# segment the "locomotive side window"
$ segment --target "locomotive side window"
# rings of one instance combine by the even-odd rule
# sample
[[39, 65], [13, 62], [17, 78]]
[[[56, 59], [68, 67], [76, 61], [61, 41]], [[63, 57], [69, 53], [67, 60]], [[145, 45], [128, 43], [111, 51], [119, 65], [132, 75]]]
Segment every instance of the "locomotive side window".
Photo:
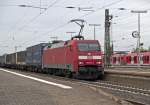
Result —
[[96, 43], [78, 43], [78, 50], [81, 51], [100, 51], [100, 48], [98, 44]]

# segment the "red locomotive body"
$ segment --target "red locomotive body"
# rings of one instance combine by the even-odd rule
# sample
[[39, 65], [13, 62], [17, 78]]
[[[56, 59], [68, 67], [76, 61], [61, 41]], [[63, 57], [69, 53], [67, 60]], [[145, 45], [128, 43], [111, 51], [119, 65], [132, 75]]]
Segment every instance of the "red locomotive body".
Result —
[[75, 77], [76, 78], [91, 79], [95, 78], [95, 79], [101, 76], [103, 76], [104, 72], [103, 66], [102, 63], [102, 55], [100, 47], [99, 42], [95, 40], [69, 40], [71, 41], [62, 42], [54, 44], [49, 48], [45, 48], [43, 52], [43, 68], [47, 70], [49, 73], [62, 74]]

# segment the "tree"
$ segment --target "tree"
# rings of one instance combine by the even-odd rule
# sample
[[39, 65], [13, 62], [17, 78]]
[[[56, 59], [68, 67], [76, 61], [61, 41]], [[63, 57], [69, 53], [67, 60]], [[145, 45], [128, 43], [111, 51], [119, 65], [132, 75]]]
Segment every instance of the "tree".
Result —
[[[142, 46], [140, 49], [140, 52], [144, 52], [148, 51], [146, 48], [145, 50]], [[133, 47], [132, 52], [138, 52], [138, 48], [134, 48]], [[149, 52], [150, 50], [149, 48]]]

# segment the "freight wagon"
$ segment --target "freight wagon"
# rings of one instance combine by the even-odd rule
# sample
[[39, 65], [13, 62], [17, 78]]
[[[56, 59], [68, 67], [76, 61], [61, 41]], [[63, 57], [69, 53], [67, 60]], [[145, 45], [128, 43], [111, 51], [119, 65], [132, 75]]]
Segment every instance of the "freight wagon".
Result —
[[35, 45], [27, 48], [26, 51], [26, 68], [30, 70], [31, 71], [37, 71], [41, 70], [42, 64], [42, 59], [43, 51], [44, 47], [48, 45], [48, 43], [41, 43], [36, 45]]
[[6, 62], [6, 54], [5, 54], [1, 56], [0, 57], [0, 66], [3, 67], [5, 66]]
[[26, 65], [25, 59], [26, 61], [26, 51], [21, 51], [19, 52], [18, 52], [10, 54], [5, 55], [6, 63], [6, 65], [4, 66], [11, 68], [24, 68], [22, 67]]
[[7, 54], [6, 57], [6, 67], [10, 68], [14, 68], [16, 64], [16, 53], [11, 53], [13, 54]]

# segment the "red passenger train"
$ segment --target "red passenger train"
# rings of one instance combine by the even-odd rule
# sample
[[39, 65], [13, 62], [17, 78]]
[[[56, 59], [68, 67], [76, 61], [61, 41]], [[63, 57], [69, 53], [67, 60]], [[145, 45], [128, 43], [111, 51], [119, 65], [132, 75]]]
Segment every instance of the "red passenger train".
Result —
[[113, 54], [111, 58], [111, 61], [112, 65], [117, 65], [115, 66], [120, 65], [124, 65], [135, 66], [139, 64], [142, 66], [150, 66], [150, 52], [141, 52], [140, 55], [139, 62], [138, 59], [138, 54], [137, 53], [133, 53], [121, 54]]
[[103, 76], [104, 75], [104, 71], [102, 58], [102, 54], [99, 42], [96, 40], [68, 40], [70, 41], [56, 43], [51, 45], [51, 47], [46, 47], [43, 52], [43, 64], [42, 66], [44, 70], [49, 71], [49, 73], [61, 75], [66, 75], [70, 77], [72, 76], [76, 78], [85, 79], [98, 78]]

